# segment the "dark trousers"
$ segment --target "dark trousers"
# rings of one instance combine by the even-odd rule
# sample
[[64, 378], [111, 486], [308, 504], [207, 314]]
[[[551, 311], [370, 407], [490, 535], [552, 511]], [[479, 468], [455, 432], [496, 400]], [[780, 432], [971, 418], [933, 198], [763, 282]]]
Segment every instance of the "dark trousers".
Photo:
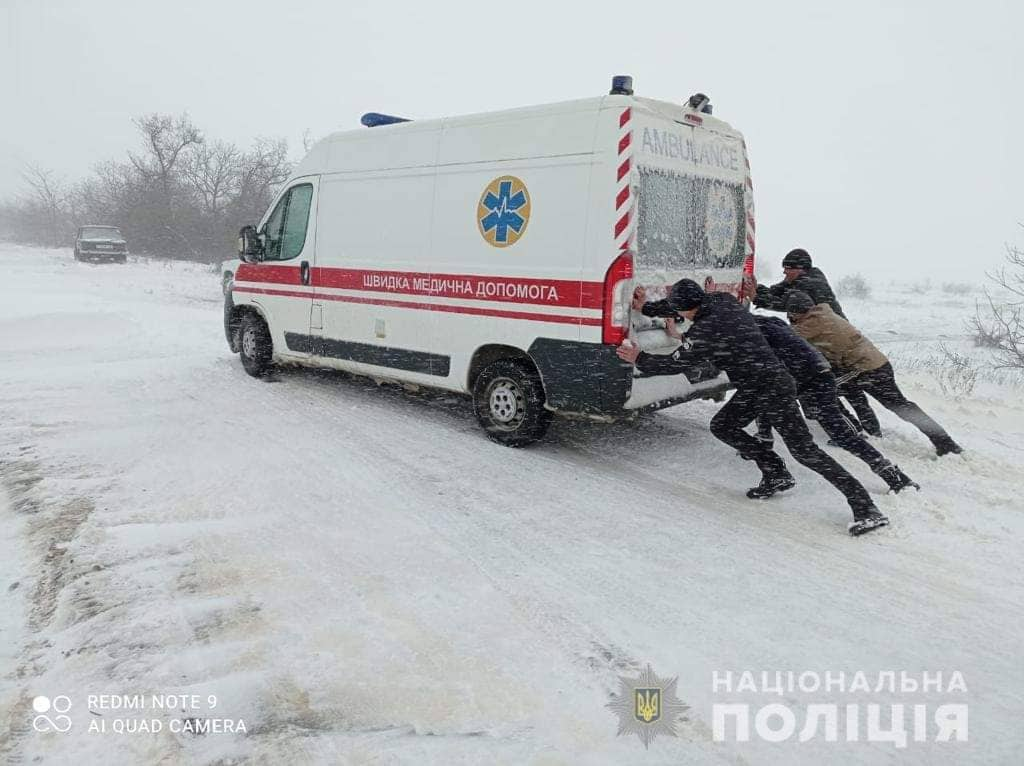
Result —
[[[948, 433], [915, 403], [908, 400], [897, 386], [891, 364], [887, 363], [881, 367], [871, 371], [862, 373], [855, 378], [841, 385], [839, 390], [857, 409], [856, 400], [850, 397], [849, 393], [857, 394], [866, 401], [865, 394], [869, 394], [881, 404], [902, 419], [914, 425], [928, 437], [937, 448], [950, 440]], [[858, 409], [858, 413], [864, 423], [864, 418]]]
[[[840, 393], [851, 405], [863, 429], [871, 435], [880, 435], [880, 424], [864, 392], [854, 386], [844, 384], [839, 387]], [[849, 411], [844, 408], [849, 417]]]
[[[866, 430], [861, 421], [842, 400], [838, 400], [838, 405], [844, 417], [858, 432]], [[800, 394], [798, 400], [806, 420], [818, 420], [817, 411], [812, 400], [807, 398]], [[875, 435], [879, 434], [876, 418], [866, 398], [858, 392], [861, 400], [862, 411], [867, 413], [870, 422], [876, 424], [869, 432]]]
[[[816, 420], [829, 437], [839, 446], [864, 461], [874, 470], [887, 463], [883, 455], [859, 435], [856, 426], [846, 417], [838, 397], [835, 376], [830, 372], [823, 372], [808, 380], [802, 381], [797, 393], [801, 403], [814, 410], [817, 414]], [[767, 417], [759, 415], [757, 419], [759, 435], [771, 435], [771, 425]]]
[[751, 386], [741, 386], [711, 420], [710, 429], [715, 437], [737, 450], [745, 458], [754, 461], [765, 476], [776, 476], [786, 471], [785, 462], [768, 446], [743, 430], [760, 415], [764, 415], [779, 434], [795, 459], [806, 467], [822, 476], [846, 497], [855, 515], [873, 505], [867, 492], [860, 483], [817, 445], [799, 411], [796, 401], [796, 388], [792, 378], [788, 376], [774, 380], [767, 380]]
[[[868, 415], [868, 424], [873, 426], [869, 429], [865, 426], [860, 416], [853, 413], [848, 405], [841, 400], [837, 400], [840, 408], [844, 416], [854, 427], [858, 431], [866, 431], [874, 435], [880, 435], [880, 430], [877, 419], [866, 398], [863, 398], [860, 411]], [[851, 406], [854, 403], [850, 401]]]

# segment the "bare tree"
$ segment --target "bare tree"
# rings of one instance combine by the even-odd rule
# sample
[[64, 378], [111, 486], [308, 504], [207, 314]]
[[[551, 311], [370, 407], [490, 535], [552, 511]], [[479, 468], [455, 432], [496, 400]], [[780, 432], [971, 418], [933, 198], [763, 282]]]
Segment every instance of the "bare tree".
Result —
[[39, 234], [39, 240], [53, 247], [58, 247], [66, 242], [68, 232], [68, 191], [65, 183], [54, 175], [53, 171], [47, 170], [36, 164], [31, 164], [26, 166], [22, 173], [22, 177], [30, 191], [29, 206], [36, 208], [40, 215], [43, 230]]
[[25, 168], [26, 195], [0, 205], [0, 235], [31, 244], [63, 244], [75, 225], [90, 223], [120, 225], [135, 252], [216, 261], [232, 250], [238, 227], [259, 218], [291, 171], [286, 141], [260, 137], [248, 151], [224, 141], [206, 141], [187, 116], [149, 114], [134, 121], [140, 131], [140, 146], [123, 161], [109, 161], [96, 166], [88, 177], [71, 186], [37, 165]]
[[1018, 247], [1006, 244], [1006, 264], [997, 271], [986, 275], [996, 286], [1009, 294], [1009, 300], [998, 300], [989, 290], [985, 290], [986, 305], [977, 305], [975, 316], [968, 322], [976, 343], [992, 348], [995, 368], [1024, 369], [1024, 252]]
[[129, 159], [146, 188], [138, 211], [144, 243], [149, 247], [164, 252], [173, 252], [177, 242], [188, 242], [178, 218], [178, 199], [182, 194], [182, 184], [179, 164], [189, 149], [204, 142], [201, 133], [191, 122], [187, 114], [175, 117], [153, 113], [134, 120], [142, 135], [144, 147], [143, 153], [128, 152]]
[[142, 175], [159, 181], [166, 196], [170, 197], [172, 182], [172, 173], [181, 154], [186, 148], [203, 142], [203, 138], [199, 130], [193, 126], [187, 114], [183, 114], [176, 118], [171, 116], [154, 113], [133, 120], [144, 136], [147, 154], [141, 155], [129, 152], [129, 158]]
[[241, 176], [243, 155], [235, 146], [222, 141], [218, 141], [211, 143], [204, 143], [191, 152], [182, 165], [182, 174], [201, 202], [202, 210], [215, 221], [220, 217], [226, 200], [233, 197], [237, 192]]
[[280, 139], [258, 138], [252, 150], [244, 155], [236, 203], [236, 211], [242, 221], [249, 222], [260, 215], [270, 202], [276, 188], [286, 180], [291, 170], [288, 154], [287, 141]]

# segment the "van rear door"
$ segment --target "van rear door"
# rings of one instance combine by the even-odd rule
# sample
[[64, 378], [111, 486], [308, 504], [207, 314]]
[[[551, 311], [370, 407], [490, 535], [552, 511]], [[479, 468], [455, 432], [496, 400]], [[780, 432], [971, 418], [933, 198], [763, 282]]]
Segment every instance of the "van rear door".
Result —
[[[684, 112], [693, 120], [669, 120], [639, 109], [636, 116], [633, 182], [636, 195], [636, 230], [634, 264], [636, 283], [646, 288], [648, 301], [664, 298], [670, 285], [683, 278], [691, 278], [710, 291], [724, 291], [739, 296], [745, 267], [752, 265], [752, 240], [748, 244], [748, 221], [752, 221], [752, 205], [743, 139], [733, 131], [708, 128], [696, 123], [712, 120]], [[727, 377], [709, 377], [708, 371], [695, 368], [689, 379], [684, 375], [650, 378], [637, 371], [627, 410], [670, 400], [685, 400], [722, 386]], [[649, 353], [672, 353], [679, 343], [666, 335], [661, 322], [633, 314], [630, 337]]]

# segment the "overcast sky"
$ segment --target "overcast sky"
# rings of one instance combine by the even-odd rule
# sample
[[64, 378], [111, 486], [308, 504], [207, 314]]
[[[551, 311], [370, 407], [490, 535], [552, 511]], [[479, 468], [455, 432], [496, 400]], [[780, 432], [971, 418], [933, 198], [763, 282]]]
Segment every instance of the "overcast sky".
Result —
[[678, 102], [699, 89], [711, 95], [716, 114], [745, 133], [753, 168], [761, 268], [774, 271], [786, 250], [802, 245], [831, 273], [864, 272], [882, 279], [928, 274], [937, 279], [969, 276], [999, 263], [1005, 241], [1024, 243], [1021, 132], [1024, 127], [1024, 13], [1020, 2], [784, 2], [512, 2], [349, 2], [78, 0], [0, 0], [7, 44], [0, 56], [0, 199], [18, 193], [22, 163], [36, 162], [74, 181], [103, 159], [122, 158], [137, 139], [131, 118], [145, 112], [187, 112], [207, 136], [247, 144], [257, 135], [286, 136], [298, 155], [305, 130], [315, 137], [357, 125], [362, 112], [375, 110], [413, 117], [446, 116], [582, 97], [606, 92], [613, 73], [632, 73], [638, 94]]

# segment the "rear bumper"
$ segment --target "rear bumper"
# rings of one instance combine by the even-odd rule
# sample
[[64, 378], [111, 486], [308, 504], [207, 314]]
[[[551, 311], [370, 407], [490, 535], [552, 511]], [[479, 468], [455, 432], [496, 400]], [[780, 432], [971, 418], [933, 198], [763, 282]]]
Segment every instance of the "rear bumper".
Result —
[[548, 408], [561, 413], [607, 418], [620, 417], [638, 412], [655, 410], [698, 398], [714, 398], [725, 392], [731, 386], [726, 376], [706, 367], [698, 367], [684, 375], [645, 377], [635, 377], [634, 367], [616, 357], [616, 346], [550, 339], [537, 339], [528, 350], [539, 371], [544, 385]]
[[128, 252], [126, 251], [121, 252], [107, 251], [83, 251], [79, 250], [79, 258], [83, 260], [121, 260], [127, 258]]
[[716, 376], [705, 380], [691, 380], [684, 375], [640, 377], [634, 378], [630, 396], [624, 406], [624, 410], [638, 412], [657, 410], [699, 398], [716, 398], [724, 394], [732, 386], [725, 373], [720, 373]]

